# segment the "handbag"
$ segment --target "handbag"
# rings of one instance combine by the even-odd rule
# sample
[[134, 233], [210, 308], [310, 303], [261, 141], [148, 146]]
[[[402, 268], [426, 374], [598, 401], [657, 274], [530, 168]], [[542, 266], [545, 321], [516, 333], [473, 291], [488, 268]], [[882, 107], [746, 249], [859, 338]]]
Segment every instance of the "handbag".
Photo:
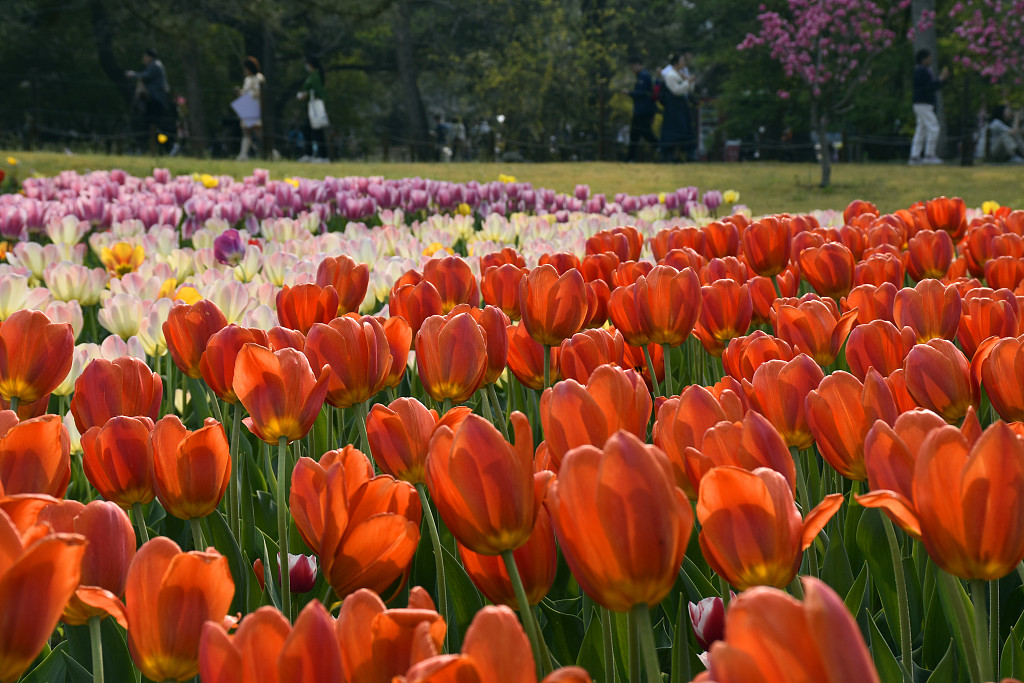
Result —
[[315, 97], [314, 93], [310, 90], [310, 95], [308, 103], [308, 116], [311, 128], [318, 130], [328, 127], [330, 123], [326, 110], [325, 104], [323, 100]]

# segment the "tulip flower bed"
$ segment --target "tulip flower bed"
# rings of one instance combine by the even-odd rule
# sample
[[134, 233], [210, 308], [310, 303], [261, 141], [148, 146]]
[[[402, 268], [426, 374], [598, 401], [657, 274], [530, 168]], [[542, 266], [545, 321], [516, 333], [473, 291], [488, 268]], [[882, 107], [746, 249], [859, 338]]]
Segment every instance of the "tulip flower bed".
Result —
[[888, 214], [861, 200], [841, 212], [753, 217], [742, 207], [714, 216], [736, 193], [683, 189], [657, 196], [564, 196], [513, 182], [454, 185], [420, 180], [172, 177], [158, 170], [143, 180], [115, 172], [26, 180], [21, 195], [0, 195], [0, 230], [10, 243], [0, 270], [0, 547], [0, 681], [301, 681], [361, 683], [490, 682], [990, 681], [1024, 676], [1024, 212], [940, 197]]

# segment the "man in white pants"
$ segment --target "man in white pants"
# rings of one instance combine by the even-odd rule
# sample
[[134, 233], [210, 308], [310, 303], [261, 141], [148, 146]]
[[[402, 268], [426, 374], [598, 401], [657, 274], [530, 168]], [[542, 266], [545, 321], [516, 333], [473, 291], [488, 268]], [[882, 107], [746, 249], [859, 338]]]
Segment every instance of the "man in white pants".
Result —
[[909, 163], [913, 165], [920, 164], [939, 164], [943, 162], [936, 156], [936, 149], [940, 127], [935, 111], [937, 91], [942, 88], [949, 76], [948, 68], [943, 69], [938, 79], [935, 78], [930, 68], [932, 61], [930, 51], [923, 49], [917, 52], [915, 56], [916, 65], [913, 74], [913, 108], [916, 119], [916, 126], [913, 138]]

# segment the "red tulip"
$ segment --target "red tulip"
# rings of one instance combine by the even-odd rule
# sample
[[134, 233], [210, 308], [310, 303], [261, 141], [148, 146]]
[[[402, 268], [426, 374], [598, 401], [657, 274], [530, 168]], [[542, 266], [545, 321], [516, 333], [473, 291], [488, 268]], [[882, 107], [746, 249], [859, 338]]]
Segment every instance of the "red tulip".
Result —
[[339, 297], [337, 316], [352, 312], [357, 312], [366, 296], [369, 280], [369, 267], [363, 263], [358, 264], [352, 259], [344, 254], [336, 257], [327, 256], [321, 261], [316, 271], [316, 284], [322, 288], [331, 285]]
[[17, 416], [11, 411], [0, 411], [0, 488], [7, 496], [22, 494], [42, 494], [62, 498], [67, 490], [71, 474], [70, 441], [67, 429], [58, 415], [48, 415], [19, 422]]
[[1019, 308], [1016, 300], [1009, 291], [999, 290], [1010, 296], [1002, 298], [992, 298], [980, 296], [966, 297], [963, 302], [962, 311], [957, 333], [957, 338], [967, 358], [973, 358], [980, 344], [986, 339], [993, 336], [1004, 338], [1017, 336], [1019, 327]]
[[143, 505], [153, 500], [156, 495], [153, 473], [153, 456], [151, 436], [154, 425], [151, 418], [113, 417], [103, 427], [91, 427], [82, 437], [83, 456], [82, 461], [84, 473], [92, 486], [106, 499], [127, 510], [132, 508], [136, 503]]
[[238, 399], [232, 387], [235, 364], [238, 353], [245, 344], [252, 343], [268, 347], [270, 344], [267, 333], [262, 330], [253, 328], [244, 328], [232, 323], [210, 336], [199, 362], [199, 371], [207, 385], [222, 400], [229, 403], [237, 403]]
[[162, 331], [167, 342], [167, 349], [176, 366], [188, 377], [199, 378], [201, 374], [200, 365], [202, 356], [211, 337], [217, 332], [227, 326], [227, 320], [217, 305], [209, 299], [203, 299], [192, 305], [179, 304], [172, 307], [162, 327]]
[[49, 394], [66, 378], [71, 369], [74, 340], [71, 324], [65, 323], [52, 323], [43, 312], [23, 309], [13, 312], [0, 326], [0, 396], [9, 401], [16, 397], [20, 403], [32, 403]]
[[997, 341], [991, 348], [981, 368], [982, 378], [986, 392], [990, 399], [993, 407], [1002, 418], [1009, 422], [1024, 421], [1024, 352], [1024, 338], [1008, 338]]
[[439, 421], [436, 411], [429, 410], [415, 398], [403, 397], [397, 399], [387, 406], [375, 404], [369, 412], [366, 423], [369, 445], [374, 460], [381, 471], [398, 479], [415, 484], [425, 482], [425, 466], [431, 436], [439, 424], [445, 424], [454, 429], [459, 421], [472, 411], [467, 407], [454, 407]]
[[875, 320], [868, 323], [859, 325], [852, 330], [846, 343], [845, 356], [851, 372], [858, 380], [864, 381], [870, 368], [874, 368], [884, 377], [888, 377], [895, 371], [903, 367], [905, 358], [915, 344], [915, 333], [908, 327], [903, 328], [902, 332], [891, 323], [885, 320]]
[[904, 282], [906, 269], [904, 262], [895, 255], [883, 253], [877, 253], [856, 264], [854, 272], [854, 278], [855, 290], [858, 286], [869, 285], [876, 288], [888, 283], [896, 288], [902, 287]]
[[957, 331], [961, 314], [961, 295], [954, 286], [947, 287], [937, 280], [928, 279], [920, 281], [913, 289], [905, 288], [899, 291], [894, 299], [893, 316], [896, 327], [910, 327], [915, 333], [920, 344], [938, 338], [950, 340], [954, 339]]
[[851, 311], [840, 315], [837, 306], [830, 300], [828, 306], [822, 301], [811, 300], [792, 306], [783, 304], [778, 307], [775, 323], [776, 334], [783, 340], [790, 343], [796, 353], [806, 353], [820, 365], [826, 367], [834, 362], [856, 321], [856, 311]]
[[408, 356], [411, 348], [413, 337], [412, 328], [406, 320], [399, 316], [392, 316], [385, 320], [382, 325], [392, 358], [392, 363], [384, 385], [386, 389], [396, 387], [400, 384], [408, 366]]
[[876, 320], [882, 320], [892, 323], [894, 303], [898, 291], [896, 286], [886, 282], [877, 286], [871, 285], [860, 285], [851, 290], [850, 294], [841, 300], [841, 309], [845, 312], [853, 310], [858, 310], [857, 322], [860, 326]]
[[929, 278], [940, 279], [946, 276], [954, 257], [954, 245], [949, 233], [943, 230], [922, 230], [908, 241], [908, 249], [906, 255], [906, 263], [907, 271], [916, 282]]
[[980, 402], [979, 387], [972, 381], [969, 363], [963, 353], [950, 342], [943, 339], [934, 339], [925, 344], [918, 344], [909, 352], [904, 363], [905, 380], [908, 391], [918, 404], [935, 412], [951, 423], [960, 421], [972, 405], [976, 410]]
[[375, 317], [368, 316], [358, 319], [346, 316], [333, 319], [329, 324], [316, 323], [310, 328], [305, 346], [305, 354], [314, 373], [319, 374], [329, 367], [327, 402], [338, 408], [347, 408], [367, 401], [383, 389], [392, 363], [389, 345], [382, 326]]
[[853, 285], [853, 275], [855, 260], [851, 251], [846, 247], [837, 243], [829, 243], [819, 248], [807, 248], [799, 253], [798, 258], [801, 273], [820, 296], [837, 299], [848, 294]]
[[560, 275], [552, 266], [542, 265], [534, 269], [520, 281], [520, 302], [523, 325], [532, 338], [546, 346], [556, 346], [581, 329], [586, 316], [586, 293], [582, 276], [578, 270], [572, 269]]
[[480, 296], [476, 277], [465, 260], [458, 256], [448, 256], [441, 258], [434, 258], [427, 261], [423, 269], [423, 280], [432, 283], [437, 290], [441, 300], [443, 313], [447, 313], [459, 304], [467, 304], [473, 307], [479, 307]]
[[595, 369], [605, 364], [623, 366], [624, 342], [623, 337], [617, 330], [613, 332], [605, 328], [585, 330], [562, 342], [558, 351], [559, 372], [567, 379], [573, 379], [581, 384], [585, 384]]
[[177, 416], [168, 415], [156, 423], [152, 432], [154, 479], [157, 495], [163, 508], [172, 516], [185, 520], [205, 517], [217, 508], [228, 486], [232, 464], [228, 441], [222, 426], [212, 418], [208, 418], [201, 429], [189, 432]]
[[519, 282], [529, 273], [528, 269], [511, 264], [505, 264], [496, 267], [492, 266], [484, 270], [481, 282], [481, 292], [484, 300], [487, 304], [499, 307], [511, 320], [519, 320], [521, 316], [519, 300]]
[[[545, 348], [531, 337], [525, 326], [521, 322], [516, 325], [510, 325], [505, 329], [508, 336], [509, 348], [507, 362], [508, 368], [517, 379], [525, 386], [537, 390], [544, 389], [544, 360]], [[551, 375], [551, 381], [555, 382], [560, 378], [557, 373], [559, 366], [559, 351], [558, 347], [552, 347], [549, 351]]]
[[469, 399], [483, 383], [488, 369], [487, 340], [482, 329], [469, 313], [460, 313], [449, 319], [437, 315], [427, 319], [416, 336], [416, 360], [420, 378], [425, 391], [436, 401], [450, 399], [455, 403], [462, 403]]
[[731, 339], [744, 335], [749, 327], [753, 311], [748, 286], [739, 284], [732, 280], [718, 280], [710, 285], [706, 285], [701, 288], [702, 304], [699, 321], [694, 332], [708, 353], [717, 356], [721, 355], [726, 345]]
[[753, 379], [754, 372], [760, 365], [769, 360], [791, 360], [795, 355], [790, 344], [783, 340], [771, 336], [760, 330], [756, 330], [748, 336], [732, 338], [722, 355], [724, 370], [737, 381], [745, 379], [749, 381]]
[[766, 217], [749, 225], [743, 233], [742, 238], [743, 252], [750, 267], [760, 276], [770, 277], [782, 272], [789, 263], [791, 235], [788, 225], [775, 217]]
[[83, 436], [91, 427], [105, 425], [110, 418], [119, 416], [146, 417], [154, 421], [158, 418], [163, 389], [161, 377], [150, 369], [143, 360], [126, 356], [110, 361], [99, 359], [90, 362], [75, 383], [75, 391], [71, 401], [71, 411], [77, 428]]
[[963, 235], [966, 229], [966, 222], [965, 218], [966, 208], [964, 200], [958, 197], [948, 198], [944, 196], [924, 202], [924, 211], [928, 225], [934, 230], [942, 230], [948, 232], [953, 240], [959, 240]]
[[787, 445], [800, 449], [808, 448], [813, 442], [813, 435], [807, 422], [805, 407], [805, 401], [808, 394], [819, 386], [824, 376], [820, 367], [807, 354], [800, 354], [790, 361], [772, 360], [762, 364], [754, 374], [752, 381], [743, 380], [743, 386], [753, 408], [765, 416], [775, 427], [786, 441]]
[[277, 295], [276, 305], [278, 317], [282, 326], [298, 331], [305, 335], [315, 323], [326, 323], [337, 317], [339, 306], [339, 297], [333, 286], [328, 285], [324, 287], [311, 283], [307, 283], [291, 287], [285, 285]]
[[432, 283], [425, 281], [400, 285], [397, 281], [391, 291], [389, 299], [389, 311], [391, 316], [401, 316], [407, 320], [414, 334], [418, 331], [424, 320], [434, 315], [441, 315], [443, 311], [443, 305], [439, 294]]

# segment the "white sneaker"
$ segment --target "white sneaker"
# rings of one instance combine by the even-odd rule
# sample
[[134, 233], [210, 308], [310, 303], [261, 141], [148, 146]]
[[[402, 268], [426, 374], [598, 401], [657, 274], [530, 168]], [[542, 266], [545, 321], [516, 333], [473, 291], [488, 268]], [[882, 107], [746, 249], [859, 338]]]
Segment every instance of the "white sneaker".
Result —
[[919, 157], [913, 157], [908, 160], [908, 165], [913, 166], [919, 165], [922, 163], [922, 159]]
[[922, 164], [929, 165], [942, 165], [944, 162], [939, 158], [935, 156], [931, 156], [929, 157], [924, 157], [921, 162]]

